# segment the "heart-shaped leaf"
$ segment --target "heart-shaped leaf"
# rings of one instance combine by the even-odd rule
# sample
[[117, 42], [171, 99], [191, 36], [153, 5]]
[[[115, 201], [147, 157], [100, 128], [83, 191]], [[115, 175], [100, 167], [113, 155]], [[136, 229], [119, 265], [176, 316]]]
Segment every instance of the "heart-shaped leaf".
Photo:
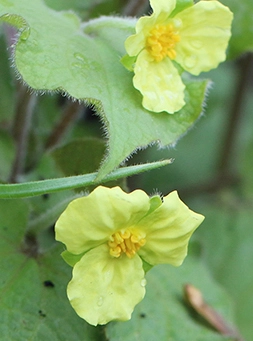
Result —
[[156, 141], [161, 145], [168, 145], [173, 143], [189, 129], [202, 112], [202, 104], [208, 82], [190, 79], [184, 81], [186, 85], [185, 96], [186, 104], [183, 109], [173, 115], [165, 113], [153, 113], [143, 109], [141, 95], [132, 85], [133, 74], [124, 68], [119, 59], [125, 54], [124, 41], [134, 30], [135, 20], [127, 18], [118, 18], [110, 17], [93, 20], [82, 26], [77, 16], [70, 12], [57, 12], [48, 8], [39, 0], [18, 2], [13, 0], [2, 0], [0, 4], [0, 11], [1, 19], [19, 28], [21, 33], [15, 49], [14, 63], [25, 82], [35, 89], [39, 90], [62, 91], [76, 99], [83, 100], [95, 106], [102, 120], [108, 139], [108, 152], [97, 177], [101, 179], [115, 168], [134, 151]]

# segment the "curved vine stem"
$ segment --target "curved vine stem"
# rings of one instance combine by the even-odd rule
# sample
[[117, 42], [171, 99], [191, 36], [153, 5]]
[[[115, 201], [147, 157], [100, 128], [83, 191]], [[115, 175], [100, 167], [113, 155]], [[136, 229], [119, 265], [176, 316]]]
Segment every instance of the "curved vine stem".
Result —
[[64, 190], [73, 189], [81, 187], [85, 187], [96, 184], [97, 185], [101, 183], [112, 181], [122, 178], [141, 173], [142, 172], [152, 170], [172, 163], [171, 159], [160, 161], [155, 162], [120, 168], [112, 172], [99, 182], [96, 182], [97, 172], [83, 175], [73, 176], [62, 178], [49, 179], [40, 181], [34, 181], [25, 183], [13, 184], [0, 184], [0, 198], [8, 199], [13, 198], [18, 198], [35, 196]]

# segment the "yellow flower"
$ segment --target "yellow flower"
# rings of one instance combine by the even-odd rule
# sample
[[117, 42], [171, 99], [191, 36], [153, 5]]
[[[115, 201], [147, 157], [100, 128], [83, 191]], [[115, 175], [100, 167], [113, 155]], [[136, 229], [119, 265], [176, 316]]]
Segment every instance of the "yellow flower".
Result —
[[122, 58], [122, 62], [127, 68], [135, 62], [134, 67], [134, 71], [135, 75], [133, 81], [134, 87], [140, 91], [143, 97], [143, 106], [150, 111], [158, 112], [165, 111], [171, 114], [180, 110], [185, 105], [184, 96], [184, 91], [185, 87], [179, 74], [179, 65], [185, 70], [194, 75], [199, 75], [200, 72], [207, 71], [218, 66], [220, 62], [224, 61], [226, 57], [225, 53], [231, 34], [231, 24], [233, 15], [228, 8], [217, 1], [201, 1], [184, 9], [179, 14], [176, 5], [176, 0], [150, 0], [150, 4], [153, 9], [152, 15], [141, 17], [136, 24], [136, 33], [128, 38], [125, 43], [125, 47], [128, 55]]
[[192, 234], [202, 221], [204, 217], [190, 210], [179, 198], [176, 190], [162, 199], [158, 196], [148, 197], [145, 192], [138, 190], [128, 193], [123, 192], [119, 187], [109, 188], [99, 186], [89, 195], [72, 201], [56, 222], [56, 239], [62, 242], [66, 245], [67, 250], [63, 252], [63, 257], [67, 263], [73, 266], [73, 277], [67, 288], [67, 294], [71, 304], [79, 316], [83, 318], [92, 325], [103, 324], [113, 320], [129, 320], [134, 307], [143, 299], [145, 293], [145, 270], [157, 264], [168, 263], [177, 266], [181, 265], [187, 253], [188, 242]]

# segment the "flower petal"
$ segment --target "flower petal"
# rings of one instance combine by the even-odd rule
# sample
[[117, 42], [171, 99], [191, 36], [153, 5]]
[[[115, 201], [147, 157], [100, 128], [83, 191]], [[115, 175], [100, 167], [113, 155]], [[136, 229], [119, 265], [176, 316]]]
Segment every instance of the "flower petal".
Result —
[[166, 13], [166, 17], [168, 17], [174, 9], [176, 5], [176, 0], [169, 0], [171, 1], [165, 0], [150, 0], [150, 4], [153, 10], [154, 14], [159, 16], [162, 12]]
[[131, 314], [134, 308], [143, 298], [145, 294], [145, 285], [144, 272], [142, 268], [142, 261], [138, 255], [130, 259], [123, 255], [119, 259], [111, 257], [107, 245], [102, 245], [86, 253], [78, 263], [74, 266], [73, 273], [73, 277], [68, 286], [67, 292], [70, 302], [77, 314], [89, 323], [93, 325], [101, 324], [105, 324], [113, 320], [127, 320], [131, 318]]
[[134, 87], [140, 91], [143, 96], [143, 106], [150, 111], [159, 112], [165, 111], [169, 113], [173, 113], [180, 110], [185, 105], [184, 96], [184, 91], [185, 87], [181, 80], [177, 70], [171, 61], [168, 57], [159, 63], [152, 60], [152, 58], [146, 50], [143, 50], [138, 57], [134, 69], [135, 75], [133, 79]]
[[136, 34], [132, 35], [133, 36], [128, 37], [125, 43], [125, 48], [129, 56], [136, 56], [145, 48], [146, 44], [146, 40], [149, 34], [149, 32], [155, 25], [165, 21], [169, 17], [170, 13], [174, 10], [176, 4], [176, 0], [170, 0], [168, 3], [168, 0], [151, 0], [150, 3], [153, 9], [153, 13], [149, 16], [144, 16], [140, 18], [137, 22], [136, 27]]
[[[146, 35], [145, 37], [144, 32], [141, 31], [140, 33], [135, 33], [137, 34], [132, 35], [126, 39], [125, 44], [125, 48], [127, 53], [130, 57], [137, 56], [145, 46], [146, 42]], [[150, 19], [147, 17], [143, 17], [143, 19]], [[140, 22], [140, 19], [139, 20]]]
[[137, 22], [136, 27], [136, 34], [132, 35], [126, 39], [125, 44], [125, 48], [129, 56], [136, 56], [145, 48], [146, 44], [146, 40], [150, 30], [155, 24], [156, 22], [156, 17], [152, 15], [150, 16], [144, 16], [140, 18]]
[[146, 235], [146, 244], [140, 249], [138, 253], [144, 260], [152, 265], [167, 263], [177, 266], [181, 265], [187, 253], [188, 243], [191, 236], [194, 231], [200, 224], [204, 218], [203, 216], [192, 211], [180, 200], [176, 191], [175, 191], [164, 197], [164, 204], [142, 220], [139, 224], [140, 228], [145, 229]]
[[218, 66], [219, 63], [225, 60], [226, 56], [225, 52], [231, 35], [231, 24], [233, 15], [229, 8], [216, 1], [201, 1], [196, 4], [184, 10], [175, 16], [174, 19], [178, 19], [182, 21], [181, 29], [179, 27], [180, 42], [177, 44], [175, 49], [177, 54], [176, 61], [186, 70], [194, 75], [198, 75], [200, 72], [207, 71]]
[[136, 223], [148, 212], [150, 207], [149, 198], [145, 192], [138, 190], [131, 193], [125, 193], [119, 187], [107, 188], [99, 185], [92, 193], [85, 197], [80, 198], [73, 200], [59, 218], [55, 226], [56, 236], [56, 240], [63, 242], [66, 246], [69, 252], [75, 254], [80, 254], [108, 241], [109, 236], [119, 229], [131, 226]]

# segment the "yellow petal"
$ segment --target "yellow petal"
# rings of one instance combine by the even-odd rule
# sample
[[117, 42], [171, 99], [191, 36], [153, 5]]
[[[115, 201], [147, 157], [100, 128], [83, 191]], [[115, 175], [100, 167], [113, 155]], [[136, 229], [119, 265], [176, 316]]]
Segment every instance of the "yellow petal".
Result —
[[94, 247], [108, 242], [109, 237], [117, 230], [131, 226], [140, 220], [148, 211], [150, 207], [149, 198], [145, 192], [138, 190], [128, 193], [123, 192], [120, 187], [108, 188], [100, 186], [87, 196], [76, 199], [69, 204], [58, 220], [55, 227], [56, 235], [56, 240], [60, 241], [65, 244], [69, 252], [75, 254], [80, 254], [89, 250]]
[[152, 265], [167, 263], [177, 266], [180, 266], [187, 254], [188, 243], [191, 236], [195, 229], [200, 225], [204, 218], [203, 216], [192, 211], [180, 200], [176, 191], [175, 191], [164, 197], [164, 203], [140, 222], [139, 225], [145, 227], [146, 237], [146, 243], [138, 252], [141, 257], [147, 262]]
[[129, 56], [136, 56], [144, 49], [146, 44], [146, 40], [150, 30], [157, 24], [166, 20], [175, 7], [176, 3], [176, 0], [151, 0], [150, 3], [153, 9], [153, 13], [149, 16], [144, 16], [140, 18], [137, 22], [136, 27], [136, 34], [132, 35], [133, 36], [128, 37], [125, 43], [125, 48]]
[[185, 104], [184, 97], [184, 91], [185, 87], [177, 71], [172, 62], [168, 57], [160, 62], [153, 61], [149, 53], [145, 50], [140, 53], [137, 59], [136, 64], [134, 69], [135, 75], [133, 79], [134, 87], [140, 91], [143, 97], [143, 106], [148, 110], [156, 112], [160, 112], [165, 111], [172, 114], [173, 113], [180, 110]]
[[139, 256], [135, 255], [131, 260], [124, 255], [119, 259], [110, 257], [107, 245], [102, 245], [86, 253], [78, 263], [74, 266], [73, 273], [73, 277], [68, 286], [67, 292], [70, 302], [77, 314], [89, 323], [93, 325], [101, 324], [105, 324], [113, 320], [119, 320], [124, 321], [130, 319], [133, 309], [143, 298], [145, 294], [145, 285], [144, 272], [142, 268], [142, 262]]
[[159, 21], [163, 19], [168, 18], [171, 13], [174, 9], [176, 5], [176, 0], [169, 0], [171, 1], [165, 0], [150, 0], [150, 4], [153, 10], [153, 14], [157, 17], [161, 17]]
[[136, 25], [136, 34], [132, 35], [126, 39], [125, 44], [125, 48], [129, 56], [137, 56], [145, 47], [146, 43], [146, 39], [149, 33], [150, 29], [154, 26], [156, 22], [156, 18], [152, 15], [150, 16], [144, 16], [139, 19]]
[[179, 29], [180, 41], [176, 46], [176, 60], [184, 69], [193, 74], [197, 75], [201, 72], [210, 70], [217, 67], [219, 63], [225, 60], [226, 56], [225, 52], [231, 35], [231, 24], [233, 15], [229, 8], [216, 1], [201, 1], [196, 4], [184, 10], [176, 15], [174, 19], [183, 21]]

